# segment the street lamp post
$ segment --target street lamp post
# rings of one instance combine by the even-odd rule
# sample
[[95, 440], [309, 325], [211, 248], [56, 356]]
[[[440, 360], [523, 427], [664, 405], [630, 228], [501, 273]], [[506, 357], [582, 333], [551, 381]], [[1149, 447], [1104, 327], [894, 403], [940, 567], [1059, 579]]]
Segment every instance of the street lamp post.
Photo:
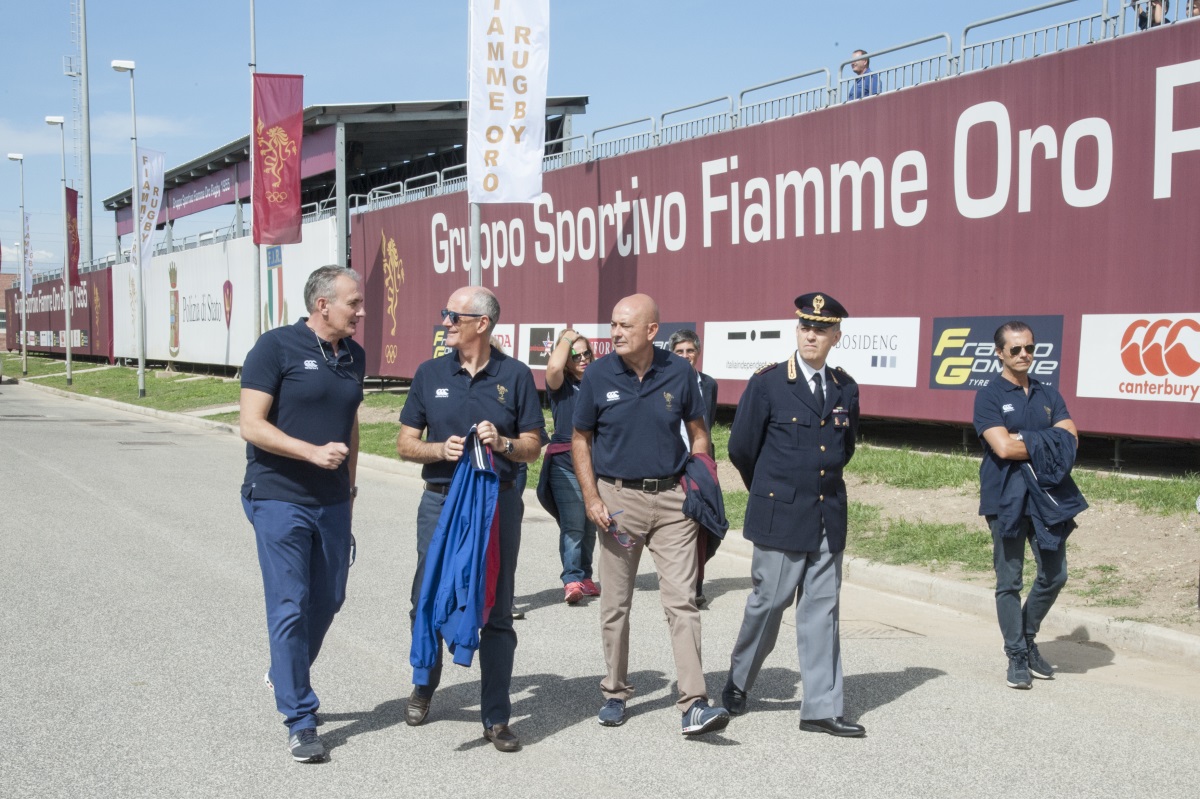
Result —
[[57, 125], [60, 129], [61, 158], [62, 166], [62, 200], [64, 231], [63, 268], [64, 304], [66, 325], [64, 342], [66, 362], [66, 386], [72, 386], [72, 352], [71, 348], [72, 328], [72, 303], [69, 267], [70, 231], [66, 194], [65, 135], [64, 116], [47, 116], [44, 121], [49, 125]]
[[142, 236], [138, 225], [139, 219], [138, 209], [139, 199], [139, 171], [137, 155], [137, 138], [135, 88], [134, 77], [135, 61], [115, 60], [110, 63], [115, 72], [128, 72], [130, 79], [132, 132], [132, 149], [133, 181], [131, 185], [131, 216], [133, 224], [133, 240], [130, 251], [134, 254], [138, 299], [137, 328], [138, 352], [138, 393], [140, 399], [146, 397], [145, 382], [145, 354], [146, 350], [145, 327], [145, 306], [141, 244]]
[[27, 301], [28, 297], [26, 278], [25, 226], [23, 160], [23, 154], [9, 153], [8, 159], [19, 163], [20, 169], [20, 218], [19, 222], [21, 263], [20, 272], [20, 295], [22, 299], [21, 310], [21, 329], [22, 377], [28, 376], [27, 361]]

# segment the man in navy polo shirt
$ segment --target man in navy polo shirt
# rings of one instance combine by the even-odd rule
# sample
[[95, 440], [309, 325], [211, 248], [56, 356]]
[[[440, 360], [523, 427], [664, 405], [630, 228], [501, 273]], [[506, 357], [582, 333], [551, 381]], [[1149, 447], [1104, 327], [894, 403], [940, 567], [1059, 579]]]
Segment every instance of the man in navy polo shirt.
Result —
[[[499, 502], [500, 564], [494, 605], [480, 636], [481, 712], [485, 736], [501, 752], [517, 751], [521, 744], [508, 726], [511, 710], [509, 692], [517, 639], [512, 622], [514, 579], [520, 543], [523, 500], [515, 486], [519, 465], [539, 458], [545, 421], [530, 369], [489, 344], [501, 310], [496, 295], [482, 287], [465, 287], [453, 292], [441, 314], [450, 353], [419, 365], [401, 413], [397, 449], [402, 459], [423, 464], [424, 489], [417, 515], [418, 562], [412, 585], [410, 619], [414, 620], [428, 552], [466, 437], [474, 424], [481, 442], [491, 447], [500, 484]], [[406, 724], [416, 727], [424, 721], [440, 679], [441, 651], [437, 665], [432, 671], [430, 685], [415, 685], [406, 708]]]
[[[691, 453], [708, 454], [709, 436], [704, 420], [706, 410], [695, 373], [686, 360], [654, 346], [659, 320], [659, 309], [651, 297], [640, 293], [617, 302], [610, 327], [614, 350], [584, 371], [573, 420], [572, 457], [589, 519], [597, 526], [601, 547], [599, 569], [604, 581], [600, 612], [607, 673], [600, 686], [606, 700], [597, 721], [606, 727], [624, 724], [626, 704], [635, 689], [628, 681], [629, 617], [641, 550], [649, 549], [658, 572], [661, 601], [668, 620], [679, 688], [677, 707], [682, 713], [683, 735], [694, 735], [724, 729], [730, 716], [722, 707], [709, 707], [701, 658], [701, 620], [695, 597], [699, 560], [698, 543], [699, 525], [683, 513], [684, 492], [678, 481]], [[690, 453], [679, 433], [682, 420], [690, 440]]]
[[263, 579], [271, 658], [267, 679], [289, 731], [288, 747], [297, 762], [315, 762], [325, 758], [325, 750], [316, 733], [318, 699], [310, 684], [310, 670], [333, 619], [344, 602], [351, 549], [351, 515], [359, 440], [357, 410], [363, 397], [364, 349], [351, 339], [364, 312], [358, 276], [350, 269], [327, 265], [312, 272], [303, 292], [310, 317], [263, 334], [248, 354], [241, 373], [240, 431], [247, 444], [247, 468], [241, 493], [244, 509], [254, 528]]
[[[1032, 329], [1022, 321], [1010, 321], [1000, 327], [994, 335], [996, 354], [1002, 365], [1002, 373], [977, 392], [974, 407], [974, 425], [984, 450], [980, 471], [980, 514], [986, 518], [993, 535], [997, 614], [1008, 658], [1007, 685], [1024, 690], [1032, 686], [1031, 676], [1051, 680], [1054, 668], [1041, 656], [1035, 642], [1036, 634], [1067, 579], [1065, 542], [1055, 550], [1039, 546], [1028, 512], [1021, 519], [1017, 534], [1007, 538], [999, 518], [1004, 477], [1009, 462], [1030, 460], [1021, 431], [1035, 431], [1055, 427], [1065, 428], [1078, 440], [1078, 432], [1058, 391], [1028, 375], [1036, 348]], [[1021, 604], [1022, 573], [1027, 539], [1037, 562], [1037, 575], [1025, 603]]]

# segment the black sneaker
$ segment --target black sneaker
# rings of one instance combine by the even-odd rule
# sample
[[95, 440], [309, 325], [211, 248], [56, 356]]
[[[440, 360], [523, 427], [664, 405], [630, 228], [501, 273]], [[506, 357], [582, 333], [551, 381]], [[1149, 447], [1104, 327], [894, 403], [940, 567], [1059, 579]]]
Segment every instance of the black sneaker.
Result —
[[1049, 680], [1054, 678], [1054, 668], [1041, 656], [1036, 644], [1032, 641], [1027, 642], [1027, 659], [1029, 671], [1034, 678]]
[[288, 746], [293, 758], [296, 762], [307, 763], [320, 762], [326, 758], [326, 750], [314, 728], [304, 728], [291, 734], [288, 741]]
[[1032, 679], [1030, 673], [1027, 654], [1023, 652], [1018, 654], [1010, 655], [1007, 673], [1007, 687], [1018, 689], [1028, 689], [1032, 687]]

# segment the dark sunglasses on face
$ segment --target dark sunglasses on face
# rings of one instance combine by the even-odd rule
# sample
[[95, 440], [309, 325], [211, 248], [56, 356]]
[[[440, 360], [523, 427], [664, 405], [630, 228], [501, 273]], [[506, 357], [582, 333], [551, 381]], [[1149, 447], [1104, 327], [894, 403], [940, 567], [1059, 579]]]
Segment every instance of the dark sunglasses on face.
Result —
[[1035, 343], [1021, 346], [1019, 345], [1010, 347], [1008, 350], [1009, 357], [1016, 357], [1022, 350], [1029, 355], [1033, 355], [1036, 347]]
[[482, 318], [485, 314], [462, 313], [451, 311], [447, 309], [441, 309], [440, 313], [443, 320], [448, 320], [451, 325], [459, 325], [461, 318]]
[[591, 361], [594, 357], [592, 351], [584, 351], [586, 352], [578, 353], [572, 352], [571, 355], [572, 359], [578, 362], [582, 362]]

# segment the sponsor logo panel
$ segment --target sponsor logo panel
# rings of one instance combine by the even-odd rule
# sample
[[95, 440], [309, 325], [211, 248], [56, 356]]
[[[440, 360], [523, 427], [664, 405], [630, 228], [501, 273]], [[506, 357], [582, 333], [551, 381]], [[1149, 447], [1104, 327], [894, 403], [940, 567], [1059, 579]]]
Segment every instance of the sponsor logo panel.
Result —
[[[829, 356], [829, 365], [842, 367], [860, 384], [916, 387], [920, 334], [920, 319], [916, 317], [879, 318], [847, 318], [842, 323], [842, 339]], [[702, 370], [716, 378], [745, 380], [764, 365], [781, 362], [792, 356], [796, 349], [796, 319], [732, 322], [709, 322], [704, 327]]]
[[1200, 397], [1200, 313], [1180, 314], [1142, 314], [1084, 315], [1081, 321], [1081, 340], [1080, 363], [1076, 394], [1081, 397], [1170, 402], [1197, 402]]
[[1036, 348], [1029, 374], [1045, 384], [1057, 387], [1062, 353], [1063, 316], [1025, 316], [1016, 314], [1003, 316], [951, 317], [934, 318], [931, 341], [930, 388], [975, 391], [988, 385], [991, 379], [1000, 375], [1002, 366], [995, 352], [993, 337], [996, 330], [1008, 321], [1022, 320], [1033, 330]]

